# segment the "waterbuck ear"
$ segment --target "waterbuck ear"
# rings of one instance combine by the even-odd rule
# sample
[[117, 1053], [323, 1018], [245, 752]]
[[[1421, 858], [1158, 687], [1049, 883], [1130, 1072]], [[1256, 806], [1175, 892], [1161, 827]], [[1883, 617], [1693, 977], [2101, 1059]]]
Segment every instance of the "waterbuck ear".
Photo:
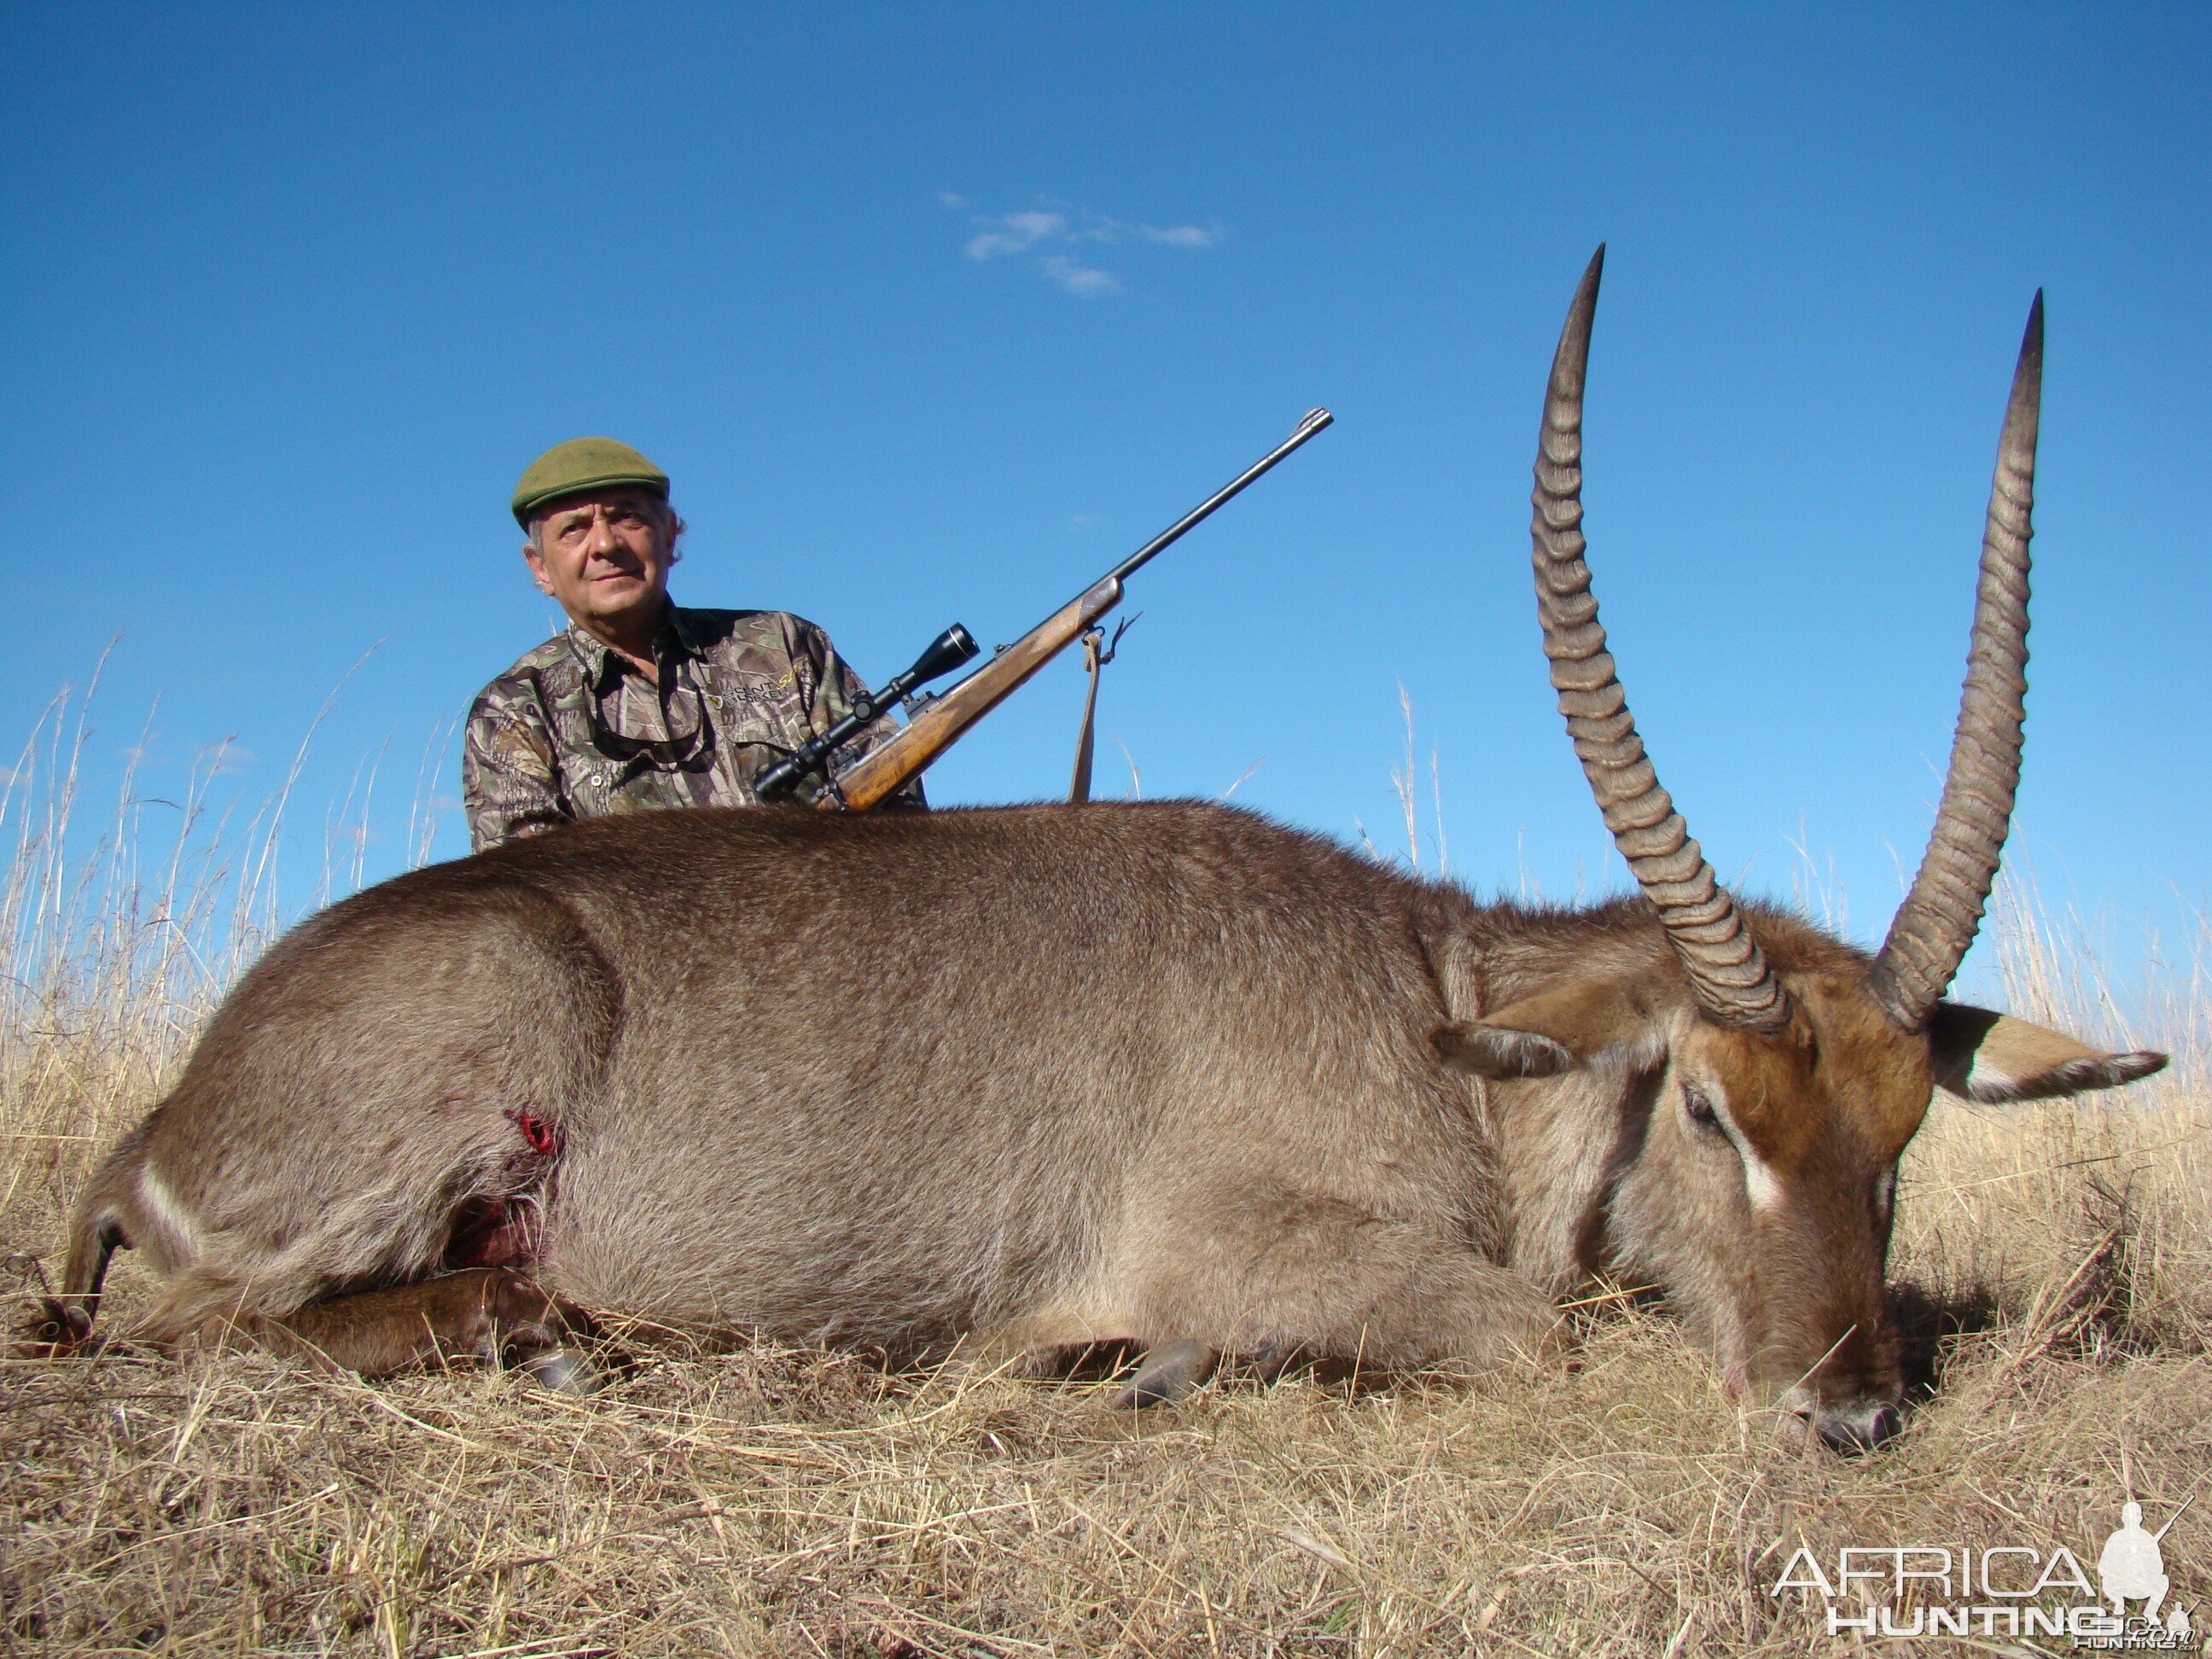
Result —
[[1578, 1060], [1571, 1049], [1551, 1037], [1534, 1032], [1483, 1024], [1443, 1025], [1431, 1035], [1431, 1044], [1439, 1056], [1454, 1066], [1489, 1079], [1550, 1077], [1574, 1066]]
[[1644, 1036], [1650, 1023], [1624, 986], [1601, 982], [1539, 994], [1492, 1011], [1480, 1020], [1444, 1025], [1431, 1034], [1431, 1045], [1441, 1058], [1458, 1067], [1492, 1079], [1548, 1077], [1571, 1069], [1604, 1050]]
[[2056, 1097], [2124, 1085], [2163, 1069], [2169, 1056], [2156, 1050], [2109, 1054], [2093, 1049], [2069, 1037], [2028, 1022], [1969, 1006], [1942, 1002], [1931, 1015], [1928, 1029], [1937, 1083], [1950, 1092], [1976, 1102], [1989, 1103]]

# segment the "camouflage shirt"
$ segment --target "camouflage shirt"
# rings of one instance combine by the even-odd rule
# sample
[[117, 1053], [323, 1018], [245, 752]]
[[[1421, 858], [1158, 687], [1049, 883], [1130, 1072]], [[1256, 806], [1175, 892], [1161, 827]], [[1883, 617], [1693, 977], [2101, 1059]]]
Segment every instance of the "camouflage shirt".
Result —
[[[471, 709], [464, 737], [463, 791], [473, 848], [478, 850], [576, 819], [668, 806], [758, 805], [751, 781], [769, 765], [845, 715], [864, 687], [817, 626], [783, 612], [671, 608], [654, 642], [657, 685], [589, 634], [574, 625], [533, 649], [483, 690]], [[896, 726], [887, 720], [837, 753], [831, 769], [839, 770], [889, 738]], [[886, 804], [923, 805], [918, 779]]]

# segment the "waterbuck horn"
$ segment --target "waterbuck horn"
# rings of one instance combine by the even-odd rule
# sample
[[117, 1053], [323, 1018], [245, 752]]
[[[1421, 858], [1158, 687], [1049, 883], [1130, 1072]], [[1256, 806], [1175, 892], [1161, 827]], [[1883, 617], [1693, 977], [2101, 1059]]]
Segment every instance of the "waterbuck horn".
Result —
[[1998, 866], [2018, 783], [2025, 713], [2029, 550], [2043, 350], [2043, 295], [2039, 289], [2028, 316], [2004, 420], [1987, 514], [1967, 670], [1943, 793], [1926, 854], [1866, 981], [1868, 992], [1899, 1027], [1911, 1032], [1923, 1029], [1974, 939]]
[[1581, 423], [1588, 348], [1605, 254], [1601, 244], [1587, 267], [1562, 330], [1546, 395], [1534, 494], [1533, 556], [1539, 614], [1552, 682], [1577, 755], [1617, 847], [1665, 927], [1702, 1007], [1725, 1024], [1756, 1030], [1776, 1030], [1789, 1018], [1789, 1002], [1782, 987], [1658, 780], [1633, 721], [1598, 618], [1581, 527]]

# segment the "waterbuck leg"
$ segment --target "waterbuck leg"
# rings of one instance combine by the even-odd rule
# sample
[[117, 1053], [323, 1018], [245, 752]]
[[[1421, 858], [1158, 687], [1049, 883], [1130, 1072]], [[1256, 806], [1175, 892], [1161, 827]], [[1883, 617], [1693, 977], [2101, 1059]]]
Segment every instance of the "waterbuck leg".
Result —
[[201, 1335], [221, 1340], [243, 1339], [320, 1367], [375, 1377], [467, 1359], [494, 1365], [509, 1359], [556, 1390], [586, 1393], [599, 1383], [599, 1372], [573, 1346], [599, 1337], [598, 1328], [585, 1311], [544, 1291], [527, 1277], [501, 1267], [460, 1271], [401, 1287], [330, 1298], [281, 1318], [255, 1317], [239, 1324], [223, 1320]]
[[1443, 1228], [1377, 1214], [1329, 1194], [1283, 1188], [1272, 1193], [1232, 1190], [1200, 1191], [1179, 1205], [1175, 1227], [1152, 1223], [1111, 1278], [1128, 1288], [1127, 1320], [1139, 1329], [1200, 1332], [1221, 1351], [1296, 1357], [1395, 1372], [1454, 1364], [1512, 1364], [1539, 1353], [1555, 1320], [1548, 1297], [1528, 1279], [1486, 1259]]
[[104, 1343], [93, 1336], [93, 1325], [110, 1262], [118, 1248], [128, 1248], [130, 1241], [120, 1224], [112, 1218], [89, 1210], [74, 1229], [62, 1295], [56, 1296], [35, 1258], [9, 1257], [9, 1264], [23, 1260], [40, 1281], [43, 1293], [36, 1301], [31, 1320], [17, 1333], [21, 1340], [9, 1348], [11, 1358], [41, 1358], [97, 1355]]
[[1156, 1346], [1146, 1352], [1138, 1369], [1114, 1400], [1116, 1408], [1135, 1408], [1175, 1403], [1186, 1396], [1210, 1375], [1218, 1358], [1217, 1350], [1194, 1339], [1182, 1339]]

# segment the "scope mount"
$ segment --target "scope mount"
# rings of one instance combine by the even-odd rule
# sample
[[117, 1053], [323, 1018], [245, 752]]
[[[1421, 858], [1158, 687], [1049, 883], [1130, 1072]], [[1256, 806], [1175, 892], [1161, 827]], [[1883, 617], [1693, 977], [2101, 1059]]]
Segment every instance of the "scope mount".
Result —
[[[788, 800], [805, 778], [824, 775], [833, 752], [899, 704], [908, 701], [924, 684], [960, 667], [979, 654], [979, 648], [965, 628], [956, 623], [934, 639], [909, 668], [876, 690], [856, 698], [848, 714], [765, 769], [753, 781], [754, 794], [763, 803]], [[921, 705], [908, 702], [910, 710]]]

